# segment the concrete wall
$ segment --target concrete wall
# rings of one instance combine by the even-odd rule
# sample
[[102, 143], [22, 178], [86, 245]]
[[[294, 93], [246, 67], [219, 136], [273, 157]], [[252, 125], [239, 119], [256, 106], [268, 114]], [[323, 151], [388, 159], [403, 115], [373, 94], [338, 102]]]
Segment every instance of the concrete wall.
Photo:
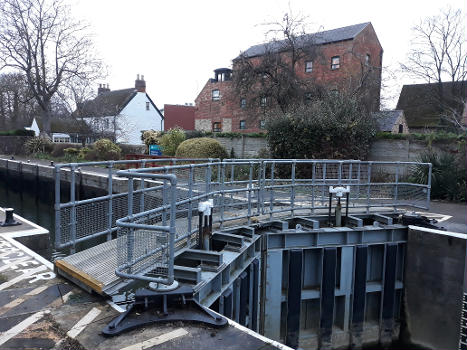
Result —
[[258, 157], [258, 153], [260, 149], [268, 149], [266, 138], [256, 137], [243, 137], [230, 138], [226, 137], [218, 137], [216, 138], [226, 149], [229, 156], [231, 151], [233, 148], [236, 158], [254, 158]]
[[459, 343], [463, 291], [465, 292], [466, 251], [467, 235], [420, 228], [411, 228], [409, 232], [405, 268], [405, 309], [407, 325], [407, 336], [409, 342], [430, 349], [458, 349]]
[[[423, 153], [428, 152], [428, 147], [426, 141], [419, 141], [391, 139], [381, 139], [375, 141], [371, 146], [368, 160], [375, 161], [418, 161]], [[448, 144], [442, 143], [432, 143], [432, 150], [436, 152], [446, 151], [449, 152], [457, 152], [457, 145], [454, 141]]]

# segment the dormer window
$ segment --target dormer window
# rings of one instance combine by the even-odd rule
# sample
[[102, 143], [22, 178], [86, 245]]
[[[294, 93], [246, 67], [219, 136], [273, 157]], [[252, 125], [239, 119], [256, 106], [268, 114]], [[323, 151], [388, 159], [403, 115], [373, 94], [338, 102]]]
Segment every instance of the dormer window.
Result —
[[311, 61], [306, 61], [305, 64], [305, 72], [307, 73], [311, 73], [313, 69], [313, 62]]
[[335, 56], [331, 58], [331, 70], [335, 70], [340, 68], [340, 58], [339, 56]]
[[150, 109], [150, 102], [146, 102], [146, 110], [149, 111]]
[[220, 100], [220, 93], [219, 89], [214, 89], [216, 90], [212, 90], [212, 101], [216, 101]]

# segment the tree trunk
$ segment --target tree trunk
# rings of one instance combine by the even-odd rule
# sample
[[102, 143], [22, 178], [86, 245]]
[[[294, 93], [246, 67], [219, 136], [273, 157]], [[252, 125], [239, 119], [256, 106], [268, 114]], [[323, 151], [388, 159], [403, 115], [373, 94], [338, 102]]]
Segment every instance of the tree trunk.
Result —
[[41, 109], [42, 128], [41, 129], [41, 136], [46, 136], [51, 137], [51, 122], [50, 103], [46, 103], [44, 108]]

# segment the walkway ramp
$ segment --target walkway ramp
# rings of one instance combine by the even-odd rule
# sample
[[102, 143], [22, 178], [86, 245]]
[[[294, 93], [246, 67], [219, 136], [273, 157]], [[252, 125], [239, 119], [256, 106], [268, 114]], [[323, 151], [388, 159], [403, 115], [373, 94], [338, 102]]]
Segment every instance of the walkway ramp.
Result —
[[55, 261], [57, 273], [71, 280], [89, 292], [93, 291], [99, 294], [104, 295], [108, 289], [122, 280], [114, 274], [117, 267], [117, 254], [118, 238], [98, 245]]

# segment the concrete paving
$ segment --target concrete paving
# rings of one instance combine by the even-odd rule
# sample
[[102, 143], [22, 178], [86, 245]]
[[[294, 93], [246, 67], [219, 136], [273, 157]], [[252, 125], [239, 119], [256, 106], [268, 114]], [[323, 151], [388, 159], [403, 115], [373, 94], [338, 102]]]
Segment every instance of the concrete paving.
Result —
[[427, 212], [421, 212], [422, 214], [436, 219], [439, 221], [437, 225], [438, 227], [442, 227], [451, 232], [463, 233], [467, 233], [467, 203], [459, 202], [450, 202], [434, 200], [430, 202], [430, 210]]

